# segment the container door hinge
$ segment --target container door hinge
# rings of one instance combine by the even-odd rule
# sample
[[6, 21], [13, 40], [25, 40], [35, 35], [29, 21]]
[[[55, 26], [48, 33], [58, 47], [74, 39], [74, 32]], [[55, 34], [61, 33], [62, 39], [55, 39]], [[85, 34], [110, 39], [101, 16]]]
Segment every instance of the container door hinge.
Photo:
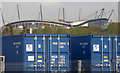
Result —
[[103, 41], [103, 35], [101, 38], [101, 41]]
[[52, 40], [52, 37], [50, 36], [49, 40]]
[[110, 36], [108, 40], [111, 41], [111, 40]]
[[43, 40], [45, 40], [45, 34], [43, 37]]
[[58, 40], [60, 40], [60, 36], [58, 36]]
[[117, 41], [117, 37], [115, 37], [115, 41]]
[[35, 34], [34, 40], [37, 40], [37, 36]]

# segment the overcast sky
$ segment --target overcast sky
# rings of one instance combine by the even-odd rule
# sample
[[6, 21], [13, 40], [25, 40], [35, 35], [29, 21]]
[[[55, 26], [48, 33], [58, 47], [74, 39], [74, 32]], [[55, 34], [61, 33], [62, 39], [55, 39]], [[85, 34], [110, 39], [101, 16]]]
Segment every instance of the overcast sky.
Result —
[[[115, 21], [116, 21], [116, 18], [118, 18], [118, 2], [2, 2], [2, 5], [0, 2], [0, 7], [3, 9], [1, 10], [4, 16], [5, 21], [6, 23], [16, 21], [18, 20], [17, 13], [17, 8], [16, 4], [18, 3], [19, 4], [19, 8], [20, 12], [21, 20], [34, 19], [38, 19], [39, 17], [39, 7], [40, 3], [42, 5], [43, 13], [43, 19], [46, 20], [58, 20], [58, 13], [60, 7], [62, 9], [64, 6], [65, 10], [65, 19], [68, 21], [74, 21], [78, 20], [79, 14], [79, 9], [81, 9], [81, 19], [86, 18], [93, 13], [94, 13], [99, 10], [103, 8], [105, 8], [105, 12], [107, 12], [113, 9], [115, 10], [115, 13], [116, 15], [113, 14], [112, 16], [112, 20]], [[2, 21], [0, 21], [1, 24], [0, 25], [2, 24]], [[108, 17], [109, 13], [108, 15], [105, 16]], [[92, 16], [93, 17], [96, 15]]]

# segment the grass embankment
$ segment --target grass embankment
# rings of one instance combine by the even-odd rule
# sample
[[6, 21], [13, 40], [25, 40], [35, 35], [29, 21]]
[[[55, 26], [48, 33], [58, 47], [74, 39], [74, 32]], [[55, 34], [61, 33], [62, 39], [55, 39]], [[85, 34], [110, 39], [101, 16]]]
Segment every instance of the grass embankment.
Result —
[[[80, 27], [68, 29], [62, 28], [51, 27], [47, 25], [44, 25], [45, 27], [43, 30], [40, 26], [39, 29], [33, 29], [33, 33], [40, 34], [64, 34], [79, 35], [87, 35], [91, 34], [100, 35], [120, 35], [120, 23], [113, 23], [109, 24], [109, 25], [107, 29], [104, 29], [98, 26], [93, 26], [85, 28], [87, 27]], [[4, 35], [14, 35], [18, 34], [29, 33], [29, 28], [28, 30], [25, 26], [23, 29], [23, 30], [12, 29], [14, 28], [9, 24], [9, 28], [4, 29], [2, 33]]]

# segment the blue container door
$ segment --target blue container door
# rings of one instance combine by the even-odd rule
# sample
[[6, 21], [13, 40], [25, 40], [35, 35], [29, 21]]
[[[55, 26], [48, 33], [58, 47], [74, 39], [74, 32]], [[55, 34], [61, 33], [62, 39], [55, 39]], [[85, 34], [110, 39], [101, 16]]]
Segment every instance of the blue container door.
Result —
[[58, 37], [54, 37], [50, 36], [48, 40], [49, 42], [48, 41], [49, 46], [48, 44], [49, 48], [49, 63], [48, 65], [49, 69], [48, 67], [49, 71], [69, 71], [69, 38], [65, 37], [67, 38]]
[[69, 38], [65, 37], [67, 38], [61, 38], [56, 36], [55, 38], [55, 36], [51, 37], [53, 36], [48, 37], [50, 36], [46, 36], [42, 35], [44, 36], [27, 37], [25, 39], [25, 55], [24, 53], [25, 59], [25, 71], [39, 71], [37, 72], [42, 71], [69, 71]]
[[24, 57], [25, 67], [25, 71], [35, 71], [36, 66], [35, 61], [35, 42], [34, 37], [26, 37], [24, 38], [25, 42], [24, 40], [25, 44], [24, 48], [25, 46], [24, 52], [25, 50]]
[[111, 46], [112, 42], [112, 40], [111, 42], [112, 38], [108, 38], [103, 37], [99, 38], [92, 38], [91, 42], [92, 40], [92, 44], [90, 45], [92, 45], [91, 49], [92, 47], [91, 52], [92, 50], [91, 57], [91, 61], [92, 59], [91, 63], [91, 67], [92, 71], [103, 71], [103, 72], [107, 71], [111, 71], [112, 67], [112, 61], [111, 63], [112, 57], [112, 44]]
[[46, 61], [45, 63], [46, 56], [45, 58], [46, 54], [45, 56], [46, 52], [45, 54], [46, 50], [45, 52], [46, 48], [45, 50], [46, 46], [45, 48], [46, 43], [45, 45], [46, 41], [45, 36], [41, 37], [40, 37], [34, 36], [36, 37], [26, 37], [25, 40], [25, 55], [24, 53], [25, 57], [25, 71], [46, 71]]
[[46, 52], [46, 45], [45, 47], [46, 43], [45, 45], [46, 41], [45, 36], [41, 37], [37, 37], [37, 58], [36, 56], [37, 60], [37, 71], [46, 71], [46, 63], [45, 58], [46, 60], [46, 54], [45, 56]]
[[112, 59], [113, 63], [113, 71], [120, 72], [120, 37], [116, 37], [118, 36], [114, 37], [112, 41], [113, 41], [113, 61]]

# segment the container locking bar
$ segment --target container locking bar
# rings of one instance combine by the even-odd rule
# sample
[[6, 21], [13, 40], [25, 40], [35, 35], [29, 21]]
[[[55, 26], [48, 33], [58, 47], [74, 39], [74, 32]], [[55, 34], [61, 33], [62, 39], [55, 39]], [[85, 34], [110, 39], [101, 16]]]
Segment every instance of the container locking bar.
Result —
[[34, 38], [35, 42], [35, 63], [34, 68], [35, 66], [35, 70], [37, 73], [37, 36], [36, 34]]
[[50, 71], [52, 71], [52, 69], [51, 64], [52, 66], [51, 62], [52, 58], [51, 59], [52, 55], [52, 37], [51, 34], [49, 39], [50, 41]]
[[111, 44], [110, 46], [111, 42], [111, 37], [109, 37], [108, 41], [109, 39], [109, 62], [110, 66], [109, 64], [110, 69], [109, 67], [110, 73], [111, 73]]
[[115, 43], [116, 47], [115, 45], [116, 49], [116, 72], [119, 72], [118, 68], [117, 59], [117, 45], [118, 47], [117, 42], [117, 35], [115, 38]]
[[45, 71], [45, 34], [43, 37], [43, 51], [44, 53], [43, 52], [44, 58], [44, 73]]
[[60, 36], [58, 36], [58, 71], [60, 71]]
[[101, 51], [101, 57], [102, 55], [101, 59], [102, 61], [101, 62], [102, 66], [101, 64], [102, 68], [102, 73], [103, 73], [103, 35], [101, 38], [101, 48], [102, 46]]

